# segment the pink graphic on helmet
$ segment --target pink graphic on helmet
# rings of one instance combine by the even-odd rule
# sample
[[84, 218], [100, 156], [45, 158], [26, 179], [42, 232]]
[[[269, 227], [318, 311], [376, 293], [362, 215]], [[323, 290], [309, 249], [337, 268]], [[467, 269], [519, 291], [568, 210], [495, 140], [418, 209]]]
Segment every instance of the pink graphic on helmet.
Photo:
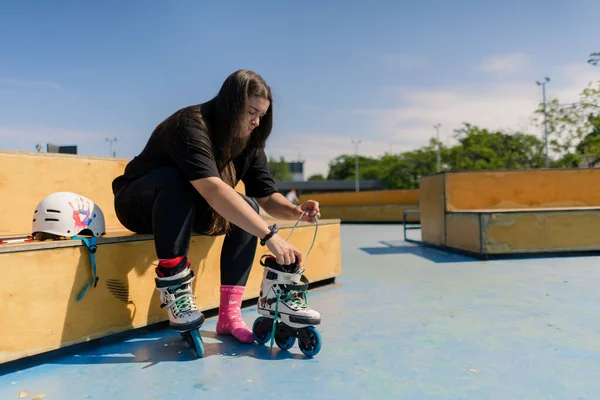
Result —
[[72, 218], [75, 222], [75, 228], [78, 230], [82, 230], [87, 228], [90, 222], [91, 203], [89, 200], [85, 200], [81, 197], [76, 199], [76, 205], [70, 202], [69, 204], [73, 210]]

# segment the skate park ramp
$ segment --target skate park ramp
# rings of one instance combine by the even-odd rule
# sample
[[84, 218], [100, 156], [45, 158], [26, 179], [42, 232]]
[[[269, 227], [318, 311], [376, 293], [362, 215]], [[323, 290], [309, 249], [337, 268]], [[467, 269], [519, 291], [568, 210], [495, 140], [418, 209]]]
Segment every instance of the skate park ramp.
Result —
[[[340, 219], [342, 223], [402, 223], [406, 210], [415, 210], [419, 208], [419, 190], [413, 190], [381, 190], [357, 192], [322, 193], [306, 194], [300, 195], [301, 201], [311, 199], [319, 202], [322, 215], [332, 219]], [[419, 214], [406, 214], [406, 220], [410, 222], [419, 222]]]
[[483, 258], [571, 254], [600, 251], [600, 188], [597, 184], [600, 178], [600, 169], [555, 169], [549, 170], [498, 171], [474, 172], [446, 172], [426, 177], [421, 180], [419, 192], [420, 202], [419, 207], [422, 238], [420, 243], [460, 252]]
[[[600, 297], [596, 282], [600, 279], [597, 257], [494, 260], [488, 261], [404, 242], [400, 225], [345, 224], [341, 226], [343, 271], [334, 284], [311, 290], [308, 295], [309, 305], [322, 314], [322, 323], [318, 326], [323, 342], [322, 351], [313, 358], [306, 358], [296, 346], [287, 351], [256, 344], [242, 345], [231, 338], [215, 335], [216, 317], [209, 318], [201, 329], [206, 349], [205, 357], [198, 360], [176, 332], [164, 327], [143, 328], [109, 338], [78, 345], [56, 352], [0, 366], [0, 398], [19, 399], [19, 393], [26, 392], [29, 400], [41, 394], [47, 399], [271, 399], [396, 399], [411, 400], [434, 399], [478, 399], [495, 400], [518, 399], [594, 399], [600, 391], [599, 367], [600, 343], [597, 333], [597, 307]], [[243, 310], [243, 318], [250, 326], [258, 314], [254, 305]], [[412, 238], [420, 240], [420, 231], [409, 232]], [[29, 320], [29, 327], [38, 322]]]
[[[0, 364], [127, 331], [165, 322], [168, 316], [160, 306], [159, 294], [154, 283], [156, 258], [152, 236], [134, 234], [121, 226], [115, 215], [110, 182], [122, 172], [127, 160], [87, 157], [59, 154], [12, 152], [0, 152], [0, 208], [4, 210], [0, 237], [30, 235], [35, 207], [42, 198], [56, 191], [71, 191], [88, 197], [100, 207], [106, 219], [107, 234], [99, 239], [95, 256], [98, 280], [96, 285], [90, 285], [81, 300], [76, 300], [88, 283], [94, 279], [89, 250], [81, 240], [50, 240], [0, 245], [0, 269], [4, 273], [0, 285], [0, 325], [2, 329], [0, 344]], [[339, 220], [322, 219], [317, 229], [315, 224], [299, 223], [289, 241], [306, 253], [315, 240], [305, 274], [312, 285], [330, 284], [341, 272], [340, 227]], [[213, 237], [193, 235], [189, 255], [196, 277], [193, 283], [197, 306], [208, 313], [219, 305], [219, 259], [223, 236]], [[263, 271], [258, 262], [267, 249], [257, 244], [257, 252], [244, 296], [245, 301], [252, 301], [258, 297]], [[285, 238], [290, 233], [295, 221], [277, 221]], [[28, 278], [27, 290], [24, 290], [23, 276]], [[245, 187], [241, 184], [236, 188], [243, 193]]]

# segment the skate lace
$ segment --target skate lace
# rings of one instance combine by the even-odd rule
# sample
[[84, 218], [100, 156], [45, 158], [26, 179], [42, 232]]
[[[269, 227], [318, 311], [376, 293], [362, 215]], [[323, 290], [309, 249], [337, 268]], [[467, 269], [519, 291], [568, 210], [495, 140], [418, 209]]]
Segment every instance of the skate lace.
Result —
[[275, 292], [276, 298], [274, 316], [272, 327], [270, 345], [271, 350], [272, 350], [275, 338], [276, 326], [278, 322], [278, 310], [279, 302], [281, 301], [289, 305], [295, 306], [298, 308], [304, 309], [307, 308], [307, 297], [305, 292], [291, 290], [286, 293], [282, 296], [282, 291]]
[[[279, 302], [282, 301], [290, 305], [303, 309], [307, 308], [307, 297], [305, 292], [290, 290], [282, 296], [282, 292], [280, 291], [276, 292], [276, 298], [274, 314], [274, 318], [272, 326], [270, 345], [271, 350], [272, 350], [275, 338], [276, 326], [278, 322], [278, 310]], [[311, 245], [303, 261], [306, 263], [315, 243], [318, 230], [318, 220], [316, 216], [314, 217], [315, 223], [315, 231]], [[285, 240], [289, 242], [289, 239], [299, 223], [307, 212], [305, 210], [298, 219]], [[306, 270], [301, 269], [297, 272], [301, 274]]]
[[182, 285], [175, 289], [172, 293], [175, 295], [176, 299], [168, 303], [166, 307], [172, 307], [173, 314], [177, 317], [185, 313], [197, 310], [194, 300], [194, 295], [188, 292], [186, 286]]
[[290, 291], [280, 299], [280, 300], [296, 308], [306, 308], [307, 306], [306, 296], [305, 293], [297, 291]]

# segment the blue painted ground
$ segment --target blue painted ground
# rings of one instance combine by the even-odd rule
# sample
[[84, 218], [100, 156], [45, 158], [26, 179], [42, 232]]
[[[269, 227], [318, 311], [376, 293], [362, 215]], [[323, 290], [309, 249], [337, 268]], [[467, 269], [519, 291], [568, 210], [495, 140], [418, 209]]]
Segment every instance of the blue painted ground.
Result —
[[[323, 321], [319, 328], [324, 341], [322, 351], [313, 359], [305, 358], [296, 346], [287, 352], [258, 345], [242, 345], [214, 334], [216, 320], [211, 318], [202, 328], [206, 349], [206, 358], [197, 359], [178, 334], [168, 329], [137, 331], [133, 336], [105, 342], [8, 370], [0, 368], [0, 399], [19, 399], [19, 392], [26, 391], [29, 400], [43, 394], [45, 399], [266, 399], [273, 398], [296, 399], [594, 399], [600, 398], [600, 270], [599, 259], [592, 257], [491, 261], [480, 261], [402, 242], [402, 227], [397, 225], [342, 225], [343, 274], [335, 284], [309, 292], [309, 304], [322, 313]], [[249, 326], [257, 316], [255, 307], [244, 310], [244, 317]]]

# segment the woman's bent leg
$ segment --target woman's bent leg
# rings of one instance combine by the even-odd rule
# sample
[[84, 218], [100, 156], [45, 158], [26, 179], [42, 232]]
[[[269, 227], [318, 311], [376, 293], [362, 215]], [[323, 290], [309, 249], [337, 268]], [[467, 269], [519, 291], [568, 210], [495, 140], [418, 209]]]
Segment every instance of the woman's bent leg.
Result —
[[195, 305], [191, 284], [194, 278], [187, 256], [194, 218], [197, 197], [193, 188], [175, 168], [163, 168], [152, 172], [132, 183], [116, 197], [115, 207], [120, 220], [127, 228], [140, 233], [153, 233], [156, 252], [159, 259], [159, 264], [155, 271], [157, 275], [156, 286], [161, 294], [161, 301], [167, 309], [171, 325], [176, 330], [187, 331], [200, 326], [205, 319]]

